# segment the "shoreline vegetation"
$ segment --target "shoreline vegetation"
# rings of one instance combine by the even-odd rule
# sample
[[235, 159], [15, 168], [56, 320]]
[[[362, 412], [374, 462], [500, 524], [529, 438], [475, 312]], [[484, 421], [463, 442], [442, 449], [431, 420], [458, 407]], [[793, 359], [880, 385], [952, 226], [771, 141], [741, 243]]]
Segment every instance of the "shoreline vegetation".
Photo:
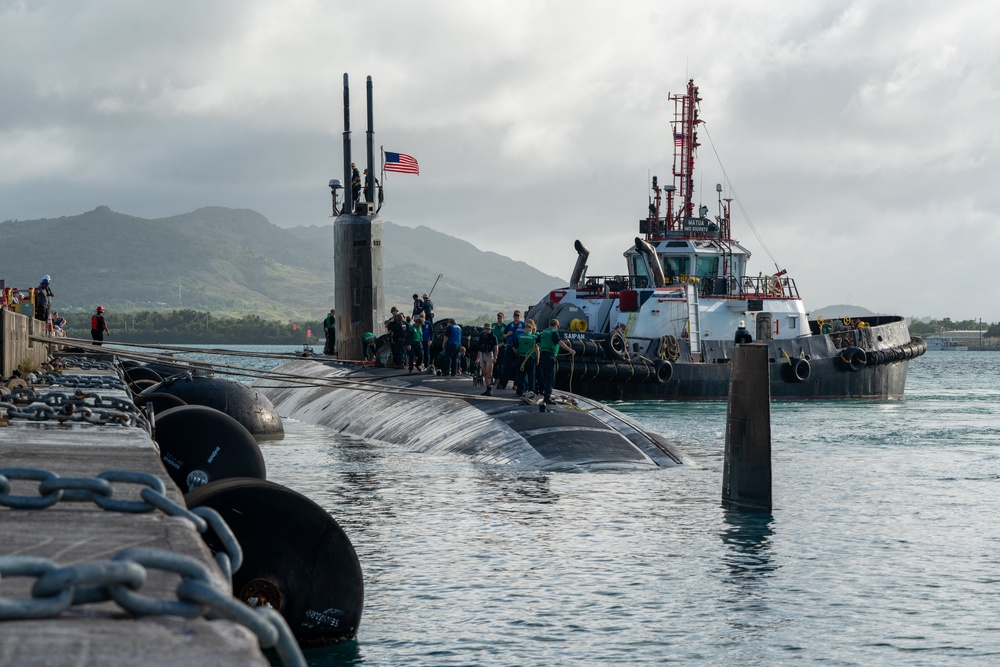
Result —
[[[108, 343], [120, 342], [154, 344], [201, 344], [294, 345], [323, 343], [324, 337], [321, 320], [280, 321], [264, 319], [256, 315], [246, 315], [239, 318], [214, 316], [209, 312], [184, 309], [175, 311], [139, 311], [118, 313], [106, 312], [105, 317], [110, 333], [106, 338]], [[90, 314], [61, 312], [67, 321], [63, 328], [68, 337], [90, 339]]]
[[[252, 345], [295, 345], [321, 343], [324, 339], [321, 320], [280, 320], [264, 319], [257, 315], [246, 315], [238, 318], [226, 316], [217, 317], [206, 311], [184, 309], [172, 311], [135, 311], [105, 314], [111, 334], [108, 341], [143, 343], [237, 344]], [[949, 318], [924, 322], [913, 319], [909, 326], [910, 335], [927, 336], [947, 331], [982, 330], [984, 339], [1000, 338], [1000, 323], [985, 323], [973, 320], [953, 321]], [[64, 330], [69, 337], [87, 339], [90, 335], [90, 314], [75, 312], [62, 312], [67, 321]], [[468, 322], [473, 323], [488, 321], [488, 316], [484, 315]]]

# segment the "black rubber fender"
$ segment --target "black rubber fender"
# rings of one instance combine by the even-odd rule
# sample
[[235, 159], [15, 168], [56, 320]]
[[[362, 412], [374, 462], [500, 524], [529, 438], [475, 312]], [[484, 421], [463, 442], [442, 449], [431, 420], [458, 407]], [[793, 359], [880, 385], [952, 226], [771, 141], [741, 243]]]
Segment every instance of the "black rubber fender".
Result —
[[658, 384], [666, 384], [671, 378], [673, 369], [672, 364], [667, 360], [661, 359], [656, 361], [654, 366], [655, 372], [655, 378]]
[[144, 366], [135, 366], [124, 369], [125, 382], [134, 394], [139, 394], [153, 385], [160, 384], [164, 378], [154, 370]]
[[838, 362], [842, 369], [852, 372], [857, 372], [863, 369], [867, 363], [867, 355], [865, 351], [858, 347], [851, 346], [842, 350], [838, 358]]
[[[305, 646], [325, 645], [352, 639], [356, 636], [362, 613], [364, 594], [362, 571], [356, 552], [348, 536], [327, 511], [303, 495], [275, 483], [256, 479], [230, 479], [207, 484], [185, 495], [185, 501], [189, 508], [207, 506], [218, 511], [233, 531], [244, 552], [243, 565], [233, 575], [233, 594], [247, 603], [269, 603], [283, 615], [299, 643]], [[213, 552], [222, 551], [223, 545], [210, 530], [203, 538]]]
[[154, 392], [141, 395], [135, 398], [134, 403], [140, 407], [150, 404], [152, 405], [157, 414], [170, 408], [183, 406], [188, 404], [184, 400], [179, 397], [172, 394]]
[[609, 359], [621, 359], [626, 356], [628, 347], [627, 339], [621, 331], [615, 330], [610, 333], [603, 343], [605, 354]]
[[266, 467], [259, 447], [253, 435], [234, 418], [213, 408], [197, 405], [187, 405], [167, 409], [157, 416], [154, 439], [159, 445], [161, 461], [172, 479], [184, 493], [211, 481], [237, 477], [266, 478]]
[[811, 366], [808, 360], [804, 358], [792, 358], [790, 362], [784, 366], [783, 373], [784, 378], [787, 382], [794, 383], [801, 383], [807, 381], [811, 374]]
[[269, 399], [265, 397], [248, 385], [224, 378], [200, 375], [185, 374], [165, 379], [161, 384], [144, 393], [162, 393], [175, 395], [189, 405], [200, 405], [210, 407], [220, 411], [235, 419], [247, 429], [256, 439], [274, 439], [283, 437], [284, 431], [280, 416]]

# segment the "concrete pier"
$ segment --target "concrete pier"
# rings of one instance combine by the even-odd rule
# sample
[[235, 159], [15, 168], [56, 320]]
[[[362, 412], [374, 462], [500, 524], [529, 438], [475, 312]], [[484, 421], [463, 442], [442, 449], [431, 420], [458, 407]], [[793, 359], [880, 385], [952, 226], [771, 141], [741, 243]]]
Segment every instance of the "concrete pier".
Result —
[[[0, 665], [148, 666], [197, 664], [254, 666], [270, 664], [259, 648], [257, 637], [242, 625], [225, 620], [190, 619], [168, 615], [134, 618], [113, 601], [71, 606], [54, 618], [26, 620], [0, 620]], [[48, 559], [60, 567], [110, 559], [126, 547], [154, 547], [193, 557], [207, 565], [211, 587], [229, 596], [229, 585], [191, 522], [157, 511], [135, 514], [101, 510], [93, 501], [71, 502], [64, 499], [45, 509], [13, 509], [0, 501], [0, 556], [33, 556]], [[53, 415], [44, 420], [14, 416], [0, 425], [0, 469], [25, 468], [46, 470], [62, 477], [92, 478], [107, 470], [128, 470], [151, 474], [162, 480], [168, 498], [183, 506], [182, 495], [161, 466], [156, 445], [143, 428], [119, 423], [95, 423], [61, 419]], [[157, 599], [176, 600], [179, 575], [147, 567], [148, 578], [138, 593]], [[128, 399], [127, 391], [104, 388], [75, 389], [57, 385], [38, 385], [33, 388], [39, 397], [58, 392], [64, 395]], [[30, 599], [36, 577], [4, 575], [0, 583], [0, 599]], [[12, 479], [8, 496], [39, 496], [39, 481]], [[113, 482], [114, 499], [138, 500], [141, 485]], [[112, 371], [65, 370], [66, 374], [106, 376]]]

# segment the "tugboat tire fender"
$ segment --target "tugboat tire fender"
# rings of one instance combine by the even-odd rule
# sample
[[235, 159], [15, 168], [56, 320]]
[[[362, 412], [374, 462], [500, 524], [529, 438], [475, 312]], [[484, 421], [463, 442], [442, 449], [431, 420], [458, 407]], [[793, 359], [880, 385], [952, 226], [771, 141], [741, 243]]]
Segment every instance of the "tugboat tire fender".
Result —
[[863, 349], [852, 346], [844, 349], [838, 358], [842, 368], [851, 372], [857, 372], [863, 369], [867, 363], [867, 354]]
[[669, 360], [661, 359], [655, 362], [654, 367], [656, 381], [660, 384], [666, 384], [670, 379], [672, 375], [672, 365]]
[[606, 356], [610, 359], [622, 359], [626, 355], [628, 347], [627, 339], [619, 330], [613, 330], [604, 341], [604, 347]]
[[811, 374], [811, 366], [808, 360], [804, 358], [796, 358], [791, 360], [786, 372], [786, 380], [792, 383], [799, 383], [807, 381]]

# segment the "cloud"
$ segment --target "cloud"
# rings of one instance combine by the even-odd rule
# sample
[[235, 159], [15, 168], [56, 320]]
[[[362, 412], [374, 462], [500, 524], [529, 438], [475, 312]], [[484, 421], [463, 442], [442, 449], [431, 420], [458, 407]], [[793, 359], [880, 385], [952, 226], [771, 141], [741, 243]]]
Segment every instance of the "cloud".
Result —
[[[0, 114], [0, 218], [30, 219], [80, 213], [100, 204], [143, 217], [169, 216], [210, 204], [255, 209], [279, 225], [328, 223], [328, 178], [341, 177], [342, 74], [350, 72], [354, 161], [364, 161], [364, 77], [374, 77], [376, 145], [415, 155], [421, 163], [421, 176], [388, 175], [383, 216], [405, 226], [425, 225], [564, 276], [574, 265], [573, 240], [579, 237], [592, 249], [591, 272], [617, 274], [646, 207], [650, 175], [669, 180], [672, 161], [670, 93], [679, 93], [690, 77], [701, 87], [703, 128], [695, 190], [714, 211], [716, 182], [740, 198], [733, 233], [753, 251], [752, 270], [788, 267], [809, 307], [848, 302], [900, 313], [1000, 320], [982, 304], [1000, 303], [1000, 290], [989, 274], [997, 224], [998, 90], [1000, 76], [994, 31], [1000, 8], [984, 0], [945, 6], [934, 2], [714, 2], [693, 6], [677, 2], [489, 2], [388, 0], [376, 3], [246, 1], [137, 3], [120, 0], [0, 2], [0, 57], [18, 66], [0, 69], [5, 101]], [[946, 290], [943, 276], [960, 276], [977, 290]]]

